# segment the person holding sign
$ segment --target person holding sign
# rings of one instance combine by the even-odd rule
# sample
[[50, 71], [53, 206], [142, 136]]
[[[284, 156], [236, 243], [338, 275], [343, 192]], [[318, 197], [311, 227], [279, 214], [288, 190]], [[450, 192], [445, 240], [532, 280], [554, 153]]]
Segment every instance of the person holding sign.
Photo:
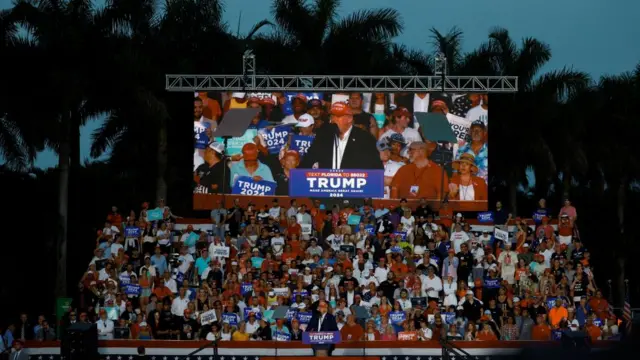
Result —
[[452, 163], [452, 168], [458, 172], [452, 176], [449, 186], [449, 198], [463, 201], [484, 200], [488, 200], [488, 190], [487, 185], [484, 179], [474, 175], [478, 173], [478, 167], [475, 163], [475, 158], [473, 154], [469, 153], [465, 153], [460, 156], [460, 158]]
[[252, 143], [247, 143], [242, 148], [242, 152], [243, 158], [239, 161], [233, 164], [230, 171], [231, 175], [230, 184], [232, 188], [239, 177], [249, 177], [253, 179], [253, 181], [261, 181], [263, 180], [271, 182], [275, 182], [270, 168], [258, 160], [258, 148], [256, 144]]
[[301, 163], [300, 168], [329, 169], [383, 169], [379, 156], [370, 156], [377, 152], [376, 141], [368, 132], [353, 126], [353, 115], [347, 104], [343, 102], [337, 102], [331, 106], [331, 124], [322, 127], [317, 133], [314, 141], [309, 148]]

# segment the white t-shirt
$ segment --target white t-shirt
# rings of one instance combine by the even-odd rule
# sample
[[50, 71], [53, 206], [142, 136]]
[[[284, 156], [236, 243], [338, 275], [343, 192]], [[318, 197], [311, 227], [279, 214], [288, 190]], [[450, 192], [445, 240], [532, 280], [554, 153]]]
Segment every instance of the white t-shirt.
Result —
[[184, 274], [188, 271], [190, 264], [194, 262], [194, 260], [191, 254], [188, 254], [184, 255], [180, 255], [177, 259], [182, 260], [182, 262], [178, 268], [180, 272]]
[[401, 222], [403, 225], [403, 229], [408, 233], [413, 231], [413, 228], [415, 223], [415, 219], [412, 215], [408, 218], [407, 218], [403, 216], [401, 218]]
[[487, 127], [488, 123], [488, 110], [483, 108], [481, 105], [479, 105], [469, 110], [466, 115], [466, 119], [471, 123], [478, 120], [482, 121]]
[[291, 114], [283, 118], [283, 119], [281, 122], [282, 125], [287, 124], [297, 124], [298, 122], [298, 120], [293, 116], [295, 115]]
[[457, 253], [461, 251], [461, 248], [460, 250], [461, 245], [469, 240], [469, 236], [463, 231], [455, 231], [453, 232], [452, 232], [450, 237], [454, 247], [455, 252]]
[[198, 150], [197, 148], [194, 152], [194, 160], [193, 158], [194, 170], [193, 169], [194, 173], [198, 167], [203, 164], [204, 164], [204, 160], [200, 155]]
[[[403, 162], [398, 162], [391, 160], [390, 160], [385, 163], [384, 168], [384, 176], [387, 177], [393, 177], [401, 167], [405, 165], [405, 163]], [[390, 197], [390, 187], [385, 185], [384, 190], [384, 198], [387, 199]]]

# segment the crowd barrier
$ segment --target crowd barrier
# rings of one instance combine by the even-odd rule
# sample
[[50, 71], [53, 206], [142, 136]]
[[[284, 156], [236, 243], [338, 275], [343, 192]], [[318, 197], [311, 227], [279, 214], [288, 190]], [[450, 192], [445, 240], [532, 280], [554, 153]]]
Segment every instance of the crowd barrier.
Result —
[[[217, 207], [217, 200], [223, 201], [227, 208], [232, 206], [234, 199], [239, 199], [241, 207], [246, 207], [250, 201], [258, 207], [266, 205], [271, 206], [273, 198], [278, 198], [279, 202], [281, 206], [288, 206], [290, 200], [294, 198], [286, 196], [252, 196], [232, 194], [225, 195], [203, 194], [194, 194], [193, 199], [193, 206], [194, 210], [210, 210]], [[488, 203], [486, 200], [478, 201], [465, 201], [449, 200], [449, 206], [454, 211], [486, 211]], [[372, 199], [374, 206], [381, 204], [388, 206], [393, 205], [397, 206], [400, 200], [392, 200]], [[442, 202], [438, 199], [427, 199], [426, 201], [433, 210], [438, 210]], [[299, 206], [305, 204], [308, 208], [313, 205], [312, 199], [306, 198], [295, 198], [297, 202]], [[413, 208], [418, 206], [419, 200], [408, 199], [408, 205]], [[356, 204], [361, 202], [361, 200], [352, 200]], [[330, 199], [323, 199], [324, 202]]]
[[[442, 349], [438, 341], [356, 341], [337, 344], [333, 356], [371, 356], [376, 357], [399, 356], [437, 356], [442, 354]], [[312, 356], [313, 352], [310, 346], [299, 342], [254, 341], [242, 341], [238, 342], [220, 341], [217, 348], [219, 357], [237, 357], [243, 360], [264, 360], [268, 357], [283, 357]], [[144, 341], [130, 340], [111, 340], [109, 341], [99, 341], [99, 352], [104, 355], [136, 355], [138, 346], [145, 346], [147, 355], [178, 356], [185, 356], [205, 345], [208, 341], [148, 340]], [[557, 341], [457, 341], [453, 343], [473, 356], [495, 356], [518, 355], [523, 349], [532, 348], [538, 349], [560, 347], [561, 343]], [[31, 341], [26, 343], [26, 348], [31, 356], [36, 355], [60, 355], [60, 349], [59, 341], [37, 342]], [[616, 343], [611, 341], [598, 341], [592, 344], [593, 349], [604, 349]], [[213, 356], [213, 348], [207, 348], [199, 352], [201, 356]]]

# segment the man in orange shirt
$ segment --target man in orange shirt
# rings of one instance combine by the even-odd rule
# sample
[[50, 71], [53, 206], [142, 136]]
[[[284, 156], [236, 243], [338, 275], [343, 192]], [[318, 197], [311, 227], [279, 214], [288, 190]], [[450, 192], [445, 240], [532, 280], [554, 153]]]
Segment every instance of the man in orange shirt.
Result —
[[[391, 198], [416, 198], [439, 199], [443, 192], [442, 183], [443, 169], [434, 162], [428, 159], [429, 154], [435, 149], [435, 143], [413, 142], [409, 147], [409, 152], [410, 164], [400, 167], [394, 176], [390, 185], [391, 189]], [[444, 175], [444, 184], [448, 184], [449, 180], [446, 172]]]
[[356, 319], [354, 315], [349, 315], [347, 319], [347, 323], [344, 325], [340, 331], [342, 340], [345, 341], [359, 341], [363, 340], [364, 332], [363, 328], [358, 324], [356, 323]]
[[549, 325], [544, 321], [544, 316], [538, 316], [537, 320], [537, 324], [532, 328], [532, 340], [541, 341], [547, 341], [551, 340], [551, 329]]
[[562, 304], [562, 299], [557, 298], [555, 302], [555, 306], [549, 310], [549, 319], [551, 324], [553, 328], [557, 328], [562, 320], [568, 318], [568, 312], [566, 308]]
[[598, 318], [603, 319], [607, 318], [609, 309], [609, 305], [607, 300], [603, 296], [602, 291], [597, 290], [595, 296], [589, 301], [589, 305]]

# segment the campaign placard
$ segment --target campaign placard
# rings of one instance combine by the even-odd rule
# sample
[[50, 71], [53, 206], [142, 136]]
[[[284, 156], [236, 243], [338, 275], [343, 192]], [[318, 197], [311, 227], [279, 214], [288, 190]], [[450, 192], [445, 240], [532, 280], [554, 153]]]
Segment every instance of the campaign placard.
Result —
[[405, 321], [406, 319], [406, 313], [402, 311], [394, 311], [389, 313], [389, 317], [390, 321], [394, 324], [399, 324]]
[[147, 211], [147, 220], [150, 221], [158, 221], [163, 219], [163, 213], [162, 209], [158, 208], [150, 210]]
[[141, 233], [141, 231], [139, 227], [127, 227], [124, 229], [125, 237], [128, 238], [139, 238]]
[[297, 151], [301, 158], [306, 154], [309, 148], [313, 142], [314, 138], [313, 136], [293, 135], [291, 138], [290, 146], [289, 149], [292, 150]]
[[214, 322], [217, 321], [217, 317], [215, 311], [216, 310], [208, 310], [210, 311], [205, 312], [200, 315], [200, 321], [202, 325], [206, 325]]
[[291, 335], [287, 333], [278, 331], [276, 331], [275, 334], [275, 340], [278, 341], [291, 341]]
[[214, 246], [212, 250], [212, 254], [209, 255], [212, 257], [218, 257], [229, 258], [230, 254], [230, 248], [225, 246]]
[[[242, 147], [247, 143], [253, 143], [254, 139], [258, 132], [256, 129], [247, 129], [244, 134], [240, 137], [233, 137], [228, 139], [226, 144], [225, 153], [226, 155], [230, 156], [242, 153]], [[215, 141], [220, 143], [224, 143], [224, 139], [221, 137], [216, 137]]]
[[341, 339], [341, 333], [338, 331], [331, 331], [327, 332], [303, 332], [303, 343], [309, 345], [334, 344], [340, 343]]
[[127, 284], [125, 287], [125, 294], [135, 296], [140, 295], [141, 291], [141, 289], [140, 285], [136, 284]]
[[489, 211], [485, 212], [482, 212], [478, 213], [477, 218], [477, 220], [481, 223], [488, 223], [493, 222], [493, 212]]
[[257, 132], [262, 138], [270, 154], [278, 154], [283, 146], [287, 143], [290, 134], [292, 130], [290, 125], [282, 125], [280, 126], [276, 126], [269, 129], [261, 129]]
[[238, 315], [234, 313], [223, 313], [222, 316], [223, 322], [227, 322], [232, 326], [237, 326], [238, 324]]
[[299, 95], [304, 95], [307, 99], [307, 101], [314, 99], [323, 100], [323, 93], [315, 92], [284, 92], [285, 102], [282, 107], [283, 107], [283, 111], [285, 115], [289, 115], [293, 114], [292, 104], [293, 98]]
[[300, 323], [301, 324], [308, 324], [310, 321], [312, 316], [312, 312], [298, 312], [296, 316], [296, 317]]
[[334, 169], [293, 169], [290, 171], [289, 188], [289, 196], [294, 197], [337, 198], [381, 198], [384, 194], [384, 170], [356, 170]]
[[242, 176], [237, 178], [232, 189], [232, 194], [258, 196], [275, 195], [275, 191], [277, 184], [274, 182], [263, 180], [255, 181], [250, 177]]
[[496, 239], [504, 241], [507, 241], [509, 237], [509, 232], [498, 228], [495, 228], [494, 231], [494, 235]]

